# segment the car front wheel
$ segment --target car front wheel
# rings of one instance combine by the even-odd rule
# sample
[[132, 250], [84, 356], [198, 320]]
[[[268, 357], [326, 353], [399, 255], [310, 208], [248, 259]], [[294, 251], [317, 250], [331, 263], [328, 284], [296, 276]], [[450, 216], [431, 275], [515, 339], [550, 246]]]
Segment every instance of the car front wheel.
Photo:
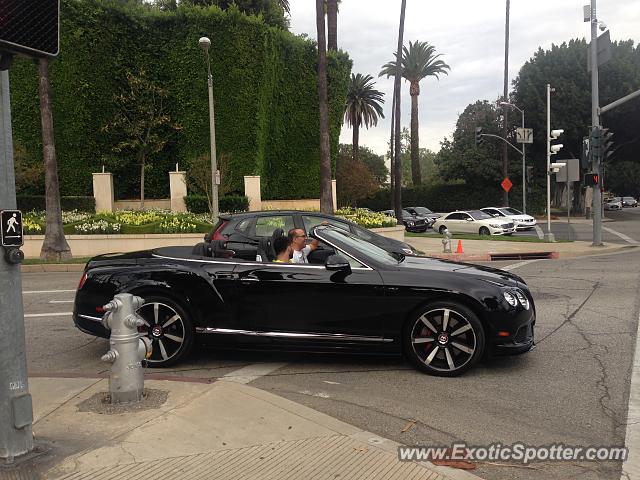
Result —
[[173, 365], [188, 355], [193, 348], [194, 340], [194, 332], [192, 323], [186, 311], [176, 302], [171, 299], [160, 296], [146, 296], [144, 305], [138, 309], [137, 313], [143, 318], [145, 324], [139, 328], [139, 332], [150, 339], [152, 344], [152, 354], [147, 360], [149, 367], [165, 367]]
[[444, 231], [448, 229], [447, 228], [445, 225], [441, 225], [443, 226], [440, 226], [438, 231], [439, 231], [440, 234], [444, 234]]
[[409, 360], [419, 369], [431, 375], [451, 377], [460, 375], [477, 363], [482, 356], [485, 345], [485, 335], [481, 322], [473, 312], [465, 306], [452, 301], [442, 301], [433, 303], [421, 310], [406, 323], [403, 332], [403, 341], [404, 351]]
[[482, 236], [486, 236], [490, 235], [490, 230], [486, 227], [481, 227], [479, 231], [479, 234]]

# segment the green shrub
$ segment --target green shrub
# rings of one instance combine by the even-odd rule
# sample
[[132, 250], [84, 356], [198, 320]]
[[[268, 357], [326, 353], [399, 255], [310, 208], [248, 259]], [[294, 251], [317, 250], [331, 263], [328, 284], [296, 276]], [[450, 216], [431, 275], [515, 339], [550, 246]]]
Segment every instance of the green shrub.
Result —
[[[248, 197], [239, 195], [229, 195], [219, 198], [219, 211], [226, 213], [234, 213], [247, 211], [249, 207], [249, 202]], [[184, 197], [189, 212], [194, 213], [209, 213], [209, 209], [207, 197], [202, 195], [188, 195]]]
[[[135, 198], [139, 193], [139, 169], [134, 155], [115, 154], [111, 148], [121, 140], [116, 134], [101, 132], [117, 112], [112, 97], [121, 93], [127, 71], [145, 70], [150, 79], [168, 91], [167, 114], [184, 129], [160, 153], [151, 155], [145, 177], [146, 198], [166, 198], [168, 194], [167, 172], [173, 170], [176, 162], [186, 170], [191, 160], [209, 151], [209, 124], [206, 73], [198, 38], [206, 34], [212, 41], [211, 67], [215, 94], [217, 145], [218, 153], [229, 157], [229, 175], [223, 180], [229, 191], [242, 191], [243, 175], [262, 175], [264, 198], [319, 198], [319, 122], [316, 73], [317, 53], [315, 42], [265, 24], [263, 17], [242, 15], [236, 7], [224, 11], [214, 6], [203, 8], [180, 2], [176, 11], [162, 12], [146, 3], [98, 0], [61, 0], [60, 54], [49, 66], [61, 192], [83, 196], [91, 192], [91, 173], [99, 170], [103, 164], [114, 174], [116, 198]], [[27, 146], [25, 155], [29, 161], [42, 163], [37, 67], [32, 60], [16, 58], [10, 71], [12, 103], [21, 107], [12, 111], [15, 141]], [[329, 53], [328, 66], [329, 120], [332, 158], [335, 162], [351, 63], [346, 53]]]
[[249, 202], [248, 197], [244, 196], [236, 195], [228, 195], [230, 196], [221, 197], [219, 200], [219, 211], [227, 213], [232, 213], [248, 211], [249, 207]]
[[[92, 196], [63, 196], [61, 199], [61, 208], [63, 210], [93, 213], [95, 212], [95, 198]], [[18, 209], [24, 211], [44, 211], [46, 208], [45, 196], [25, 195], [16, 196]]]
[[191, 194], [184, 197], [185, 203], [187, 208], [189, 212], [198, 214], [205, 213], [209, 213], [209, 209], [207, 197], [203, 195], [195, 195]]
[[[471, 186], [464, 184], [447, 184], [402, 189], [402, 206], [424, 206], [435, 212], [448, 212], [456, 210], [466, 210], [492, 206], [502, 206], [502, 191], [499, 186], [495, 188], [484, 186]], [[386, 210], [393, 207], [392, 201], [389, 189], [381, 189], [368, 199], [359, 202], [360, 206], [369, 208], [376, 211]], [[535, 190], [527, 196], [527, 213], [540, 213], [544, 211], [544, 195], [539, 190]], [[510, 194], [510, 204], [516, 208], [521, 207], [521, 192], [514, 188]]]

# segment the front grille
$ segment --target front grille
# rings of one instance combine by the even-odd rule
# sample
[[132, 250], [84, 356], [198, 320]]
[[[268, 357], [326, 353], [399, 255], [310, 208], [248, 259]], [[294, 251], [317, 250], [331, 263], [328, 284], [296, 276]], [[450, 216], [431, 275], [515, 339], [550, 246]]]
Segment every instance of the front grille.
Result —
[[503, 226], [504, 229], [510, 229], [514, 227], [514, 224], [512, 223], [508, 223]]
[[423, 220], [416, 220], [415, 223], [416, 226], [420, 226], [425, 225], [425, 221]]

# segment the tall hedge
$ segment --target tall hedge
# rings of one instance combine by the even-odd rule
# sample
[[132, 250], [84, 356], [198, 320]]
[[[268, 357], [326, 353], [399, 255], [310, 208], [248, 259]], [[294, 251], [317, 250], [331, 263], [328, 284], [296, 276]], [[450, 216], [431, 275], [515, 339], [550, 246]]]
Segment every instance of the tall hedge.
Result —
[[[182, 126], [180, 133], [173, 135], [164, 150], [153, 158], [145, 180], [145, 195], [150, 198], [166, 197], [168, 193], [168, 173], [178, 161], [184, 169], [194, 157], [209, 153], [209, 124], [206, 67], [197, 39], [207, 35], [213, 43], [210, 50], [214, 85], [217, 152], [229, 157], [229, 190], [243, 191], [243, 175], [262, 175], [262, 198], [311, 198], [319, 196], [319, 123], [316, 68], [317, 50], [314, 42], [266, 25], [261, 18], [243, 15], [234, 6], [224, 11], [216, 7], [181, 6], [175, 12], [162, 12], [145, 5], [133, 5], [113, 0], [61, 0], [61, 55], [50, 64], [56, 145], [59, 166], [61, 190], [64, 195], [91, 195], [91, 173], [100, 170], [104, 163], [115, 175], [116, 197], [121, 198], [138, 196], [139, 170], [132, 155], [114, 154], [110, 148], [118, 139], [117, 134], [104, 134], [101, 130], [116, 114], [113, 98], [125, 85], [125, 71], [145, 69], [149, 77], [169, 92], [167, 110], [172, 119]], [[31, 161], [41, 161], [41, 140], [36, 67], [30, 60], [16, 60], [10, 71], [15, 142], [25, 148]], [[330, 127], [333, 165], [337, 156], [339, 134], [351, 62], [344, 53], [329, 56]]]

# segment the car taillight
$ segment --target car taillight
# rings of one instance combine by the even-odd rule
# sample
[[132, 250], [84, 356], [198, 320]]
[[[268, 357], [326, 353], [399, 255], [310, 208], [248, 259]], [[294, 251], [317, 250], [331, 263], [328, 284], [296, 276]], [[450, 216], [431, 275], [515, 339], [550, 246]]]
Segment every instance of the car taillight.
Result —
[[222, 234], [223, 228], [227, 225], [228, 221], [223, 221], [220, 225], [216, 230], [212, 238], [212, 240], [225, 240], [228, 238]]
[[80, 280], [77, 288], [78, 290], [82, 289], [88, 277], [87, 273], [83, 273], [83, 274]]

